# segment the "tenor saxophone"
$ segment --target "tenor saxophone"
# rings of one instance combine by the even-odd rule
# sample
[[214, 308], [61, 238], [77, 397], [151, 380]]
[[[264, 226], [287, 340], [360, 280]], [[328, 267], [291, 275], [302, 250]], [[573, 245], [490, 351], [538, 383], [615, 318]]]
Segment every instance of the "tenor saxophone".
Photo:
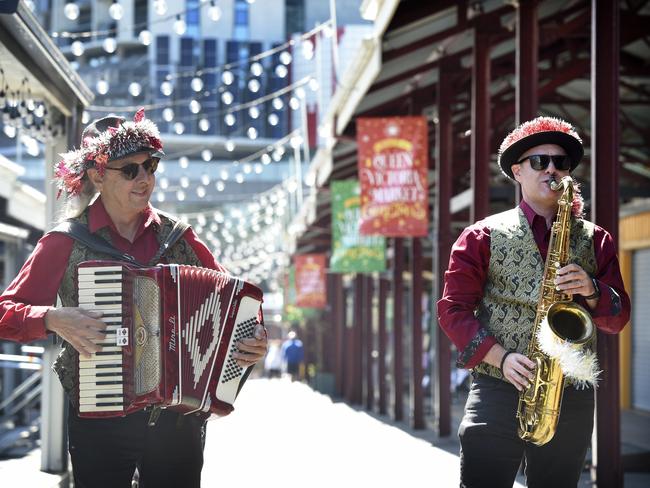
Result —
[[573, 195], [573, 181], [570, 176], [565, 176], [558, 182], [551, 180], [550, 187], [555, 191], [562, 190], [556, 219], [552, 226], [548, 252], [545, 264], [543, 280], [533, 329], [526, 356], [535, 363], [534, 377], [529, 386], [519, 393], [517, 417], [519, 422], [518, 433], [520, 438], [539, 446], [544, 445], [554, 437], [559, 417], [564, 385], [564, 375], [559, 360], [548, 355], [540, 348], [538, 335], [541, 327], [549, 327], [552, 334], [560, 341], [564, 341], [580, 347], [592, 339], [595, 329], [590, 314], [581, 306], [572, 301], [572, 295], [557, 290], [554, 281], [558, 270], [569, 262], [569, 244]]

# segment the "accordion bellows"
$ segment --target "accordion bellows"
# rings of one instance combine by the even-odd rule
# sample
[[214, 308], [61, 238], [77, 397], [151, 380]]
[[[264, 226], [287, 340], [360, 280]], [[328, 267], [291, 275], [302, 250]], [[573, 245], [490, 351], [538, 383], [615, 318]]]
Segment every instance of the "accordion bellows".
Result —
[[257, 323], [262, 323], [262, 293], [259, 288], [238, 278], [209, 269], [183, 265], [159, 265], [155, 267], [141, 268], [114, 261], [86, 261], [78, 266], [79, 307], [103, 311], [102, 319], [107, 325], [106, 339], [101, 340], [102, 350], [88, 358], [80, 357], [78, 373], [79, 417], [109, 417], [122, 416], [149, 406], [158, 406], [186, 413], [226, 415], [233, 410], [233, 403], [250, 370], [239, 366], [233, 357], [238, 340], [252, 336]]

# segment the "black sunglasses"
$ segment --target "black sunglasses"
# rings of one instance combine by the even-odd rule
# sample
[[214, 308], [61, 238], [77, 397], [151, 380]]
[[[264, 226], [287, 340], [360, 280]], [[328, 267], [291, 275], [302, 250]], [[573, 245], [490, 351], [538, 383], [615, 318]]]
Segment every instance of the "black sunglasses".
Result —
[[139, 172], [139, 167], [142, 166], [150, 175], [154, 174], [157, 169], [159, 161], [159, 158], [149, 158], [140, 164], [136, 163], [131, 163], [119, 168], [114, 168], [106, 166], [106, 168], [111, 170], [120, 171], [123, 177], [128, 180], [132, 180], [136, 178]]
[[564, 171], [571, 170], [572, 162], [569, 156], [565, 155], [530, 155], [516, 162], [520, 164], [528, 159], [531, 167], [535, 170], [545, 170], [549, 165], [552, 160], [554, 166], [557, 170]]

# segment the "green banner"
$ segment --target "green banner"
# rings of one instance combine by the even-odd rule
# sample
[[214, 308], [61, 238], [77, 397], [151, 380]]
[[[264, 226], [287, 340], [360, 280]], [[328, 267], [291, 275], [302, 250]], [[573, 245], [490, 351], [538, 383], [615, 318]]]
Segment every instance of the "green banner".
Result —
[[385, 238], [381, 236], [362, 236], [359, 232], [360, 210], [360, 188], [357, 180], [344, 180], [342, 181], [332, 181], [331, 186], [332, 218], [332, 237], [333, 247], [330, 262], [330, 271], [342, 273], [353, 272], [379, 272], [385, 270]]

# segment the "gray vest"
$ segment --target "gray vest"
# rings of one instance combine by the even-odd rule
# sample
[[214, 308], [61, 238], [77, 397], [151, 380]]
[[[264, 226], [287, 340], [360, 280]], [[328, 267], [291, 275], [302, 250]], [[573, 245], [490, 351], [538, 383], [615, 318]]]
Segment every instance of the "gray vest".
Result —
[[[490, 259], [487, 280], [484, 289], [484, 294], [476, 313], [481, 324], [506, 349], [525, 354], [530, 340], [534, 324], [545, 264], [535, 242], [532, 230], [523, 212], [519, 207], [487, 218], [487, 225], [490, 230]], [[570, 262], [578, 264], [588, 273], [593, 275], [597, 269], [593, 241], [594, 224], [581, 219], [572, 219], [570, 235]], [[503, 379], [499, 369], [482, 361], [474, 370], [492, 376]]]
[[[78, 307], [78, 291], [76, 281], [77, 267], [80, 262], [91, 260], [100, 260], [113, 259], [104, 254], [93, 250], [75, 240], [73, 246], [63, 278], [58, 291], [58, 295], [63, 307]], [[78, 352], [69, 344], [65, 343], [62, 350], [52, 368], [57, 374], [64, 389], [68, 394], [74, 406], [78, 405], [75, 390], [78, 374]], [[193, 249], [182, 237], [164, 254], [165, 262], [170, 263], [203, 266]], [[158, 243], [162, 244], [170, 233], [176, 220], [165, 214], [159, 213], [161, 220], [161, 225], [157, 233]], [[111, 243], [109, 228], [102, 228], [95, 233]], [[88, 221], [88, 209], [76, 220], [87, 225]], [[149, 262], [147, 266], [153, 266], [158, 263]]]

